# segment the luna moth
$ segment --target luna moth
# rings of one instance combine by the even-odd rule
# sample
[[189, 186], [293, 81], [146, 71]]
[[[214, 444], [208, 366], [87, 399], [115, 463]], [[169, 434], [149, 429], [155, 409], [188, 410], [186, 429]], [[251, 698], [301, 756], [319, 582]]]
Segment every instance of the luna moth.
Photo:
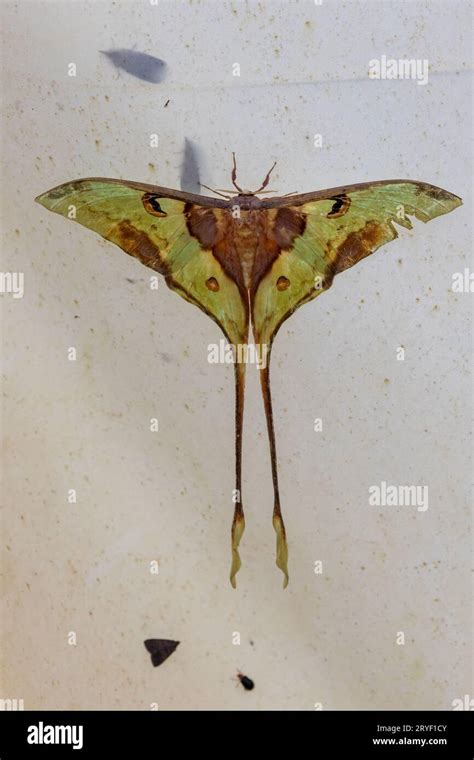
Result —
[[[462, 203], [460, 198], [442, 189], [420, 181], [404, 180], [385, 180], [351, 185], [301, 194], [291, 194], [270, 199], [257, 197], [265, 193], [274, 164], [258, 190], [251, 192], [238, 186], [235, 157], [231, 177], [235, 191], [215, 191], [217, 198], [130, 181], [104, 178], [88, 178], [65, 183], [37, 197], [40, 204], [95, 231], [163, 276], [168, 286], [186, 300], [201, 309], [219, 325], [231, 347], [247, 346], [251, 327], [255, 344], [266, 347], [266, 361], [259, 369], [268, 433], [274, 494], [273, 523], [276, 534], [276, 564], [284, 574], [284, 588], [288, 582], [288, 549], [280, 502], [275, 437], [270, 386], [270, 351], [281, 324], [301, 306], [330, 288], [335, 277], [398, 236], [395, 224], [412, 230], [410, 215], [425, 222], [451, 211]], [[245, 372], [245, 361], [235, 361], [235, 504], [231, 532], [231, 585], [236, 588], [236, 575], [241, 566], [239, 546], [245, 528], [241, 475]]]

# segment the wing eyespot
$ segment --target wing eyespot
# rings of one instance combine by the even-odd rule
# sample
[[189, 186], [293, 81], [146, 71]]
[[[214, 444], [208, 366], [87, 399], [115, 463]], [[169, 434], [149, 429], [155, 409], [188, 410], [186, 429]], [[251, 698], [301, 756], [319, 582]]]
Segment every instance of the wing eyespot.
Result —
[[142, 202], [144, 207], [147, 212], [152, 215], [158, 217], [166, 217], [167, 213], [162, 209], [159, 202], [159, 198], [156, 194], [150, 193], [145, 193], [142, 197]]
[[335, 202], [334, 203], [330, 211], [326, 216], [326, 218], [337, 218], [342, 216], [347, 213], [351, 204], [350, 198], [346, 195], [342, 194], [329, 199]]
[[210, 291], [215, 292], [219, 291], [220, 287], [218, 282], [216, 278], [212, 277], [210, 277], [205, 282], [206, 286]]
[[287, 277], [283, 276], [280, 276], [276, 282], [276, 286], [279, 291], [283, 291], [287, 289], [290, 285], [290, 281]]

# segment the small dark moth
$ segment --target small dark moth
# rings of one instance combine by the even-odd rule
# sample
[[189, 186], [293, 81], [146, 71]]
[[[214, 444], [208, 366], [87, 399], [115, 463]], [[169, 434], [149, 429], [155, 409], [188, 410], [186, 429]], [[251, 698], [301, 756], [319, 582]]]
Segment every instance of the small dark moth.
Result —
[[178, 641], [163, 639], [149, 639], [144, 641], [144, 645], [151, 656], [152, 665], [156, 667], [162, 664], [176, 649], [180, 642]]
[[[251, 329], [256, 348], [264, 352], [265, 362], [257, 361], [267, 422], [274, 494], [273, 523], [277, 538], [276, 563], [284, 575], [284, 587], [288, 581], [288, 549], [280, 502], [276, 448], [269, 374], [271, 347], [281, 325], [300, 307], [328, 290], [339, 275], [397, 237], [397, 226], [412, 230], [411, 217], [427, 222], [460, 206], [461, 199], [447, 191], [424, 182], [402, 179], [376, 181], [272, 198], [259, 198], [258, 194], [266, 193], [271, 170], [257, 191], [244, 190], [237, 185], [235, 158], [231, 178], [237, 193], [217, 198], [130, 181], [102, 178], [81, 179], [63, 184], [35, 198], [48, 209], [93, 230], [163, 276], [168, 286], [186, 300], [201, 309], [220, 326], [229, 343], [240, 356], [242, 347], [247, 348]], [[232, 561], [230, 577], [232, 585], [236, 586], [236, 575], [241, 565], [239, 546], [245, 527], [241, 480], [242, 436], [246, 363], [239, 360], [234, 362], [236, 399], [235, 412], [235, 467], [234, 514], [231, 537]]]
[[254, 689], [255, 684], [254, 684], [253, 680], [239, 671], [237, 674], [237, 677], [244, 688], [244, 689], [249, 691]]

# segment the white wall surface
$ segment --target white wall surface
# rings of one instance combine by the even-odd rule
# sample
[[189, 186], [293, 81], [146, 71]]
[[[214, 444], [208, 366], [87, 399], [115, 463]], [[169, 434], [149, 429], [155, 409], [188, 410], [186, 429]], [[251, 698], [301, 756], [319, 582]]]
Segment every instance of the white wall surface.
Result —
[[[452, 292], [452, 275], [470, 266], [471, 226], [470, 148], [471, 110], [470, 8], [467, 2], [244, 1], [76, 2], [2, 2], [2, 271], [25, 272], [24, 298], [2, 295], [3, 483], [2, 569], [3, 573], [2, 696], [23, 698], [27, 709], [147, 709], [155, 701], [161, 709], [312, 709], [318, 701], [327, 709], [450, 709], [452, 700], [472, 692], [469, 571], [472, 294]], [[220, 188], [229, 186], [231, 150], [237, 153], [241, 184], [254, 188], [277, 158], [272, 187], [283, 193], [396, 177], [424, 180], [463, 197], [463, 208], [412, 230], [337, 278], [331, 290], [299, 311], [281, 328], [273, 350], [272, 383], [283, 508], [289, 537], [290, 585], [284, 592], [274, 561], [270, 464], [257, 372], [249, 367], [244, 436], [244, 502], [247, 520], [237, 591], [228, 582], [233, 478], [233, 369], [207, 363], [207, 346], [222, 337], [216, 325], [165, 287], [150, 291], [149, 270], [97, 236], [33, 203], [33, 197], [64, 181], [90, 176], [108, 176], [179, 187], [186, 138], [194, 143], [202, 183]], [[368, 506], [368, 488], [381, 482], [429, 486], [429, 508]], [[152, 84], [120, 70], [98, 51], [126, 47], [166, 61], [164, 80]], [[429, 83], [368, 79], [369, 60], [380, 57], [429, 59]], [[180, 639], [182, 645], [162, 667], [153, 669], [142, 642], [148, 637]], [[238, 667], [254, 679], [257, 688], [248, 693], [231, 681]], [[159, 433], [149, 432], [150, 417], [159, 417]], [[77, 347], [77, 362], [66, 360], [69, 346]], [[313, 432], [314, 417], [323, 418], [323, 432]], [[70, 488], [77, 488], [77, 505], [66, 500]], [[159, 560], [160, 574], [149, 574], [150, 561]], [[159, 134], [159, 148], [149, 147], [151, 133]], [[395, 359], [398, 346], [406, 348], [405, 362]], [[77, 646], [68, 645], [68, 632], [77, 632]], [[77, 77], [67, 76], [70, 62], [77, 64]], [[405, 632], [405, 646], [396, 645], [397, 632]], [[323, 147], [314, 147], [314, 134], [322, 134]], [[313, 573], [316, 560], [323, 562], [323, 574]]]

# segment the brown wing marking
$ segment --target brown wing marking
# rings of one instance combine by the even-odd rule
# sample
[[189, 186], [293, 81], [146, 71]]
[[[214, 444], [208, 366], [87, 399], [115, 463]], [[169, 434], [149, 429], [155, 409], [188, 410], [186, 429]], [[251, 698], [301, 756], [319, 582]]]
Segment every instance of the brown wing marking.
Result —
[[354, 265], [364, 258], [368, 256], [383, 244], [398, 237], [397, 229], [390, 223], [383, 224], [373, 221], [367, 221], [364, 227], [360, 230], [351, 232], [347, 237], [337, 248], [335, 254], [335, 258], [331, 267], [331, 278]]
[[170, 271], [168, 266], [163, 258], [161, 258], [159, 248], [144, 231], [139, 230], [132, 225], [129, 220], [124, 220], [112, 227], [109, 238], [129, 254], [140, 260], [143, 264], [166, 276], [170, 276]]
[[219, 209], [204, 208], [188, 202], [185, 207], [185, 213], [189, 234], [195, 238], [205, 249], [210, 250], [217, 260], [225, 273], [235, 282], [243, 296], [243, 300], [247, 305], [247, 299], [241, 263], [234, 243], [231, 214], [227, 210]]
[[303, 235], [306, 228], [306, 214], [299, 210], [288, 207], [284, 207], [273, 210], [264, 210], [256, 212], [258, 216], [258, 245], [252, 272], [251, 298], [255, 293], [261, 280], [267, 273], [283, 250], [290, 250], [297, 236]]

